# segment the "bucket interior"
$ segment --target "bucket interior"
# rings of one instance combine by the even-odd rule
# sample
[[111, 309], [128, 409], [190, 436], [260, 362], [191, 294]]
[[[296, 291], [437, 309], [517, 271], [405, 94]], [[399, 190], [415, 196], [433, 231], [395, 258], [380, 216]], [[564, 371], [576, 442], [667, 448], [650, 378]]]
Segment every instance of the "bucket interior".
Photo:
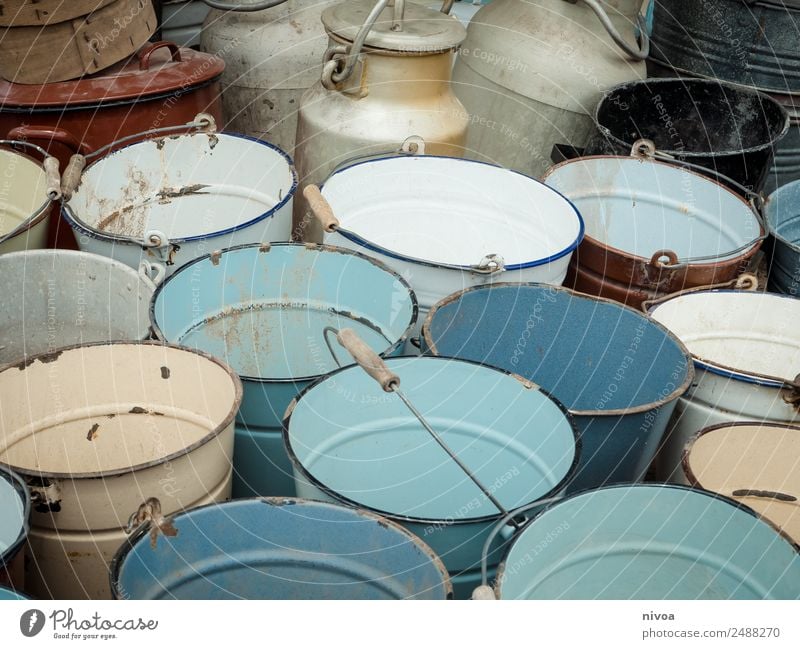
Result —
[[757, 239], [761, 230], [757, 218], [747, 203], [730, 191], [704, 177], [672, 166], [627, 158], [599, 157], [578, 159], [553, 168], [545, 177], [546, 183], [562, 193], [576, 205], [585, 221], [586, 234], [602, 244], [648, 260], [659, 250], [672, 250], [681, 258], [717, 255], [716, 261], [722, 261], [743, 255], [744, 251], [728, 254]]
[[765, 214], [772, 232], [778, 237], [787, 243], [792, 244], [796, 251], [800, 253], [800, 181], [796, 181], [782, 187], [770, 195], [765, 207]]
[[577, 245], [581, 236], [581, 221], [576, 210], [566, 199], [538, 181], [518, 173], [478, 162], [451, 158], [424, 156], [381, 159], [348, 167], [336, 173], [326, 181], [322, 191], [344, 229], [351, 231], [366, 241], [398, 255], [435, 263], [467, 266], [479, 264], [485, 256], [492, 254], [502, 256], [506, 266], [526, 264], [565, 254]]
[[[6, 472], [0, 470], [0, 520], [2, 524], [0, 528], [0, 558], [5, 560], [5, 554], [18, 540], [25, 524], [25, 504], [17, 486], [10, 479]], [[1, 568], [4, 561], [0, 561]]]
[[665, 331], [634, 311], [611, 302], [598, 300], [546, 285], [515, 285], [509, 284], [467, 291], [438, 305], [426, 325], [426, 345], [433, 344], [439, 355], [474, 360], [515, 372], [535, 382], [552, 394], [568, 408], [579, 411], [604, 411], [644, 407], [677, 395], [686, 378], [690, 361], [678, 343]]
[[[361, 256], [339, 250], [289, 245], [274, 245], [264, 252], [257, 246], [225, 251], [216, 265], [208, 258], [190, 264], [167, 280], [157, 293], [153, 308], [154, 323], [165, 340], [202, 350], [223, 359], [243, 377], [283, 380], [321, 375], [339, 367], [326, 343], [325, 327], [351, 328], [373, 349], [382, 352], [394, 346], [405, 334], [415, 318], [415, 307], [410, 289], [399, 277]], [[330, 333], [327, 338], [341, 364], [345, 365], [353, 360]]]
[[751, 492], [767, 492], [778, 493], [800, 499], [800, 429], [789, 427], [752, 424], [716, 427], [699, 436], [688, 449], [685, 462], [690, 478], [700, 487], [735, 499], [752, 508], [800, 544], [800, 508], [797, 501], [759, 496]]
[[228, 134], [216, 133], [186, 135], [143, 141], [111, 153], [85, 169], [80, 185], [67, 205], [77, 219], [89, 227], [107, 234], [141, 239], [146, 232], [153, 230], [161, 232], [169, 239], [185, 239], [218, 233], [247, 224], [265, 215], [287, 197], [294, 188], [295, 177], [290, 163], [281, 152], [261, 142]]
[[[500, 513], [394, 394], [385, 393], [362, 369], [354, 366], [332, 375], [303, 394], [290, 416], [286, 440], [296, 463], [330, 492], [375, 511], [435, 521], [476, 519]], [[388, 367], [399, 375], [404, 393], [460, 459], [508, 510], [549, 495], [571, 472], [576, 455], [575, 434], [571, 424], [557, 404], [539, 390], [527, 388], [517, 379], [496, 370], [449, 359], [409, 357], [387, 360]]]
[[672, 299], [655, 307], [651, 313], [652, 317], [672, 331], [686, 346], [694, 356], [707, 364], [731, 368], [744, 374], [753, 374], [793, 381], [800, 370], [800, 338], [796, 324], [800, 321], [800, 300], [767, 293], [735, 291], [712, 291], [686, 294]]
[[[753, 514], [730, 503], [698, 491], [675, 486], [639, 485], [614, 487], [587, 492], [557, 504], [538, 516], [516, 539], [505, 560], [499, 585], [501, 599], [721, 599], [797, 599], [800, 580], [800, 556], [786, 540]], [[558, 542], [548, 541], [555, 535]]]
[[188, 511], [172, 519], [179, 535], [172, 537], [160, 537], [154, 548], [148, 535], [140, 537], [128, 551], [122, 554], [114, 581], [119, 596], [135, 599], [406, 599], [445, 599], [449, 592], [449, 582], [443, 566], [416, 538], [381, 519], [366, 516], [348, 508], [319, 503], [296, 501], [240, 500]]
[[11, 151], [7, 149], [0, 148], [0, 237], [9, 233], [34, 214], [48, 200], [45, 173], [42, 167], [26, 156]]
[[778, 104], [764, 95], [711, 81], [681, 80], [643, 81], [619, 86], [608, 92], [598, 107], [597, 123], [610, 131], [611, 135], [628, 144], [643, 138], [653, 140], [657, 149], [679, 154], [687, 152], [717, 155], [768, 146], [784, 131], [786, 117]]
[[115, 340], [141, 340], [149, 335], [149, 304], [153, 291], [131, 268], [110, 259], [76, 251], [39, 250], [0, 255], [0, 274], [3, 278], [6, 294], [3, 308], [0, 312], [0, 365], [42, 353], [57, 347], [93, 342]]
[[72, 348], [36, 358], [0, 372], [0, 461], [26, 473], [59, 474], [90, 474], [120, 470], [162, 460], [202, 441], [231, 417], [238, 404], [237, 385], [227, 371], [215, 362], [192, 352], [152, 344], [130, 345], [123, 343]]

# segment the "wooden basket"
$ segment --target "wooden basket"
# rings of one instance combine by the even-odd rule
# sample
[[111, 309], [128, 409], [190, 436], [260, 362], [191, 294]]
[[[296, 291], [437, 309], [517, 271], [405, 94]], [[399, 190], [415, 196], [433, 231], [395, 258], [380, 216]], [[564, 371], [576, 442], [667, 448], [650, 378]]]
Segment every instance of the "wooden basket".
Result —
[[151, 0], [41, 0], [35, 3], [28, 0], [0, 0], [0, 25], [6, 28], [0, 32], [0, 76], [12, 82], [28, 84], [37, 84], [68, 80], [103, 70], [131, 55], [143, 45], [156, 30], [157, 21]]

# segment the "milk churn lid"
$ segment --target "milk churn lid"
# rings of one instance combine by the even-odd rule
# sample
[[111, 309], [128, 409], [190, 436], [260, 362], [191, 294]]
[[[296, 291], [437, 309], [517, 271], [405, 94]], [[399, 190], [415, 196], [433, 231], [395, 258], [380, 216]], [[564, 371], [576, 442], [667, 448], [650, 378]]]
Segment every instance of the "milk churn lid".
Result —
[[[365, 45], [370, 48], [407, 53], [432, 52], [442, 52], [456, 47], [466, 38], [466, 30], [457, 18], [406, 0], [402, 30], [392, 31], [394, 8], [389, 6], [382, 11], [375, 24], [366, 37]], [[322, 14], [322, 21], [327, 31], [332, 35], [344, 41], [353, 42], [357, 34], [378, 0], [348, 0], [326, 9]]]

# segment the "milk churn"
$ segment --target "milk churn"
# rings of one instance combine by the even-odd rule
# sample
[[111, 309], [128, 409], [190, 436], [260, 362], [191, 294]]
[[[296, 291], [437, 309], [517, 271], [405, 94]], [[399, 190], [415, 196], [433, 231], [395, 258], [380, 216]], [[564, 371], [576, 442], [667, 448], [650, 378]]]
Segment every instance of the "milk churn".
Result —
[[467, 157], [488, 161], [536, 176], [541, 175], [550, 165], [550, 154], [554, 143], [567, 143], [577, 147], [584, 146], [592, 130], [592, 112], [606, 89], [619, 83], [646, 77], [645, 60], [649, 50], [649, 41], [639, 11], [642, 0], [495, 0], [479, 10], [471, 21], [453, 73], [454, 90], [470, 115], [467, 143]]
[[297, 125], [297, 113], [302, 95], [320, 76], [323, 54], [329, 42], [320, 19], [323, 10], [332, 4], [333, 0], [233, 0], [227, 3], [209, 2], [211, 6], [228, 7], [231, 11], [212, 10], [207, 16], [200, 37], [200, 49], [225, 59], [226, 69], [222, 79], [224, 90], [222, 98], [226, 127], [232, 131], [267, 140], [291, 154], [293, 150]]
[[[419, 136], [425, 141], [426, 153], [459, 157], [463, 156], [468, 116], [450, 86], [454, 50], [466, 36], [466, 30], [455, 17], [404, 0], [363, 0], [350, 0], [327, 8], [321, 16], [329, 38], [329, 46], [325, 53], [321, 79], [303, 95], [298, 121], [295, 160], [302, 187], [310, 183], [321, 184], [337, 166], [354, 158], [395, 151], [409, 136]], [[294, 211], [295, 237], [313, 241], [321, 241], [321, 229], [307, 214], [307, 202], [296, 200]], [[446, 1], [443, 12], [453, 3]]]

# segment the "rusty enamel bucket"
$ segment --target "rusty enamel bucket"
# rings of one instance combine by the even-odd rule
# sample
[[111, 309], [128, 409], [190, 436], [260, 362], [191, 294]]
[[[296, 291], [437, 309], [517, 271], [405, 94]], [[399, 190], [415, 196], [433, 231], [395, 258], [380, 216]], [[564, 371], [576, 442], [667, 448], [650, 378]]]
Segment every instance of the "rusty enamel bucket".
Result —
[[62, 599], [109, 598], [108, 563], [127, 536], [124, 528], [130, 513], [151, 496], [160, 499], [165, 515], [192, 506], [225, 500], [230, 494], [234, 419], [241, 401], [242, 389], [239, 379], [223, 362], [187, 349], [153, 342], [117, 342], [70, 347], [34, 357], [0, 371], [0, 461], [24, 478], [32, 494], [33, 509], [26, 561], [25, 587], [32, 595]]
[[148, 308], [155, 288], [143, 270], [137, 271], [115, 260], [85, 252], [65, 250], [31, 250], [0, 255], [0, 275], [3, 279], [4, 291], [0, 303], [0, 366], [70, 345], [113, 340], [142, 340], [150, 335]]
[[28, 534], [31, 503], [30, 493], [25, 483], [19, 476], [0, 465], [0, 586], [21, 586], [22, 582], [23, 556], [21, 550]]
[[683, 459], [683, 471], [689, 484], [732, 498], [750, 507], [784, 533], [796, 544], [800, 545], [800, 427], [774, 423], [736, 422], [712, 426], [703, 430], [687, 444]]
[[544, 182], [566, 196], [580, 212], [586, 225], [586, 234], [571, 262], [565, 285], [580, 292], [612, 299], [639, 309], [643, 301], [688, 288], [730, 281], [744, 271], [749, 261], [760, 248], [766, 232], [758, 214], [746, 200], [731, 190], [703, 175], [669, 164], [641, 157], [596, 156], [569, 160], [553, 167], [543, 177]]
[[[50, 156], [40, 147], [26, 142], [0, 139], [0, 254], [32, 248], [42, 248], [46, 246], [48, 219], [51, 202], [60, 198], [60, 180], [58, 172], [58, 161]], [[34, 150], [45, 158], [42, 163], [26, 155], [7, 147], [11, 146]]]

